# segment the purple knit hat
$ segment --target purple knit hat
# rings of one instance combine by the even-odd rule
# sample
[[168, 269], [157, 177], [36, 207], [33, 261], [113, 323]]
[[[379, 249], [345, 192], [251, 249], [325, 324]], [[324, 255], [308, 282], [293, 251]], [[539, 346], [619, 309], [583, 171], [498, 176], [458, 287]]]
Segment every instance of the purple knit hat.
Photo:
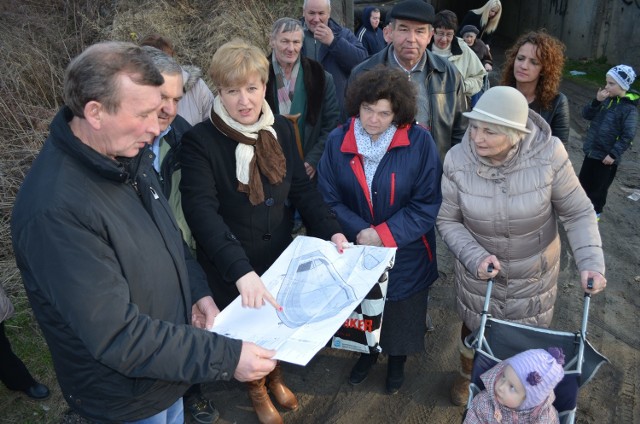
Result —
[[549, 396], [551, 392], [564, 376], [564, 355], [561, 348], [552, 347], [547, 350], [541, 349], [533, 349], [524, 351], [504, 361], [511, 366], [522, 383], [526, 392], [526, 397], [522, 404], [516, 409], [521, 410], [525, 410], [533, 408], [541, 404]]

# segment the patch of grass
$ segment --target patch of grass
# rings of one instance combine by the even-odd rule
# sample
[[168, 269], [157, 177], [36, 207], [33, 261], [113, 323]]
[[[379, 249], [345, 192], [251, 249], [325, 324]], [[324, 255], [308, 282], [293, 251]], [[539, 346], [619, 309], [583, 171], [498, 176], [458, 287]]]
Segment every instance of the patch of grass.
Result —
[[[606, 58], [602, 57], [594, 60], [590, 60], [580, 59], [581, 60], [569, 59], [566, 60], [563, 74], [563, 78], [581, 82], [590, 87], [593, 87], [594, 91], [598, 88], [604, 88], [606, 72], [615, 65], [608, 63]], [[636, 81], [630, 86], [637, 91], [640, 91], [640, 79], [636, 77]], [[570, 71], [576, 71], [585, 72], [585, 75], [571, 75]]]
[[51, 395], [46, 401], [36, 401], [19, 392], [10, 391], [0, 384], [0, 423], [57, 423], [67, 408], [58, 386], [49, 350], [32, 313], [18, 273], [13, 262], [2, 261], [0, 264], [1, 280], [16, 311], [15, 315], [4, 323], [5, 331], [14, 352], [25, 364], [29, 371], [36, 380], [50, 387]]

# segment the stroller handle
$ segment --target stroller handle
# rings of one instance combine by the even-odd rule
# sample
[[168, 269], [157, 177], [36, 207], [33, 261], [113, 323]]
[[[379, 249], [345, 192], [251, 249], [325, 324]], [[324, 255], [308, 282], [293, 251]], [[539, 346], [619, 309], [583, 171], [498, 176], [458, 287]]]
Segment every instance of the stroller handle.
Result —
[[[593, 290], [594, 282], [593, 278], [589, 277], [587, 281], [587, 289], [591, 290], [592, 288]], [[591, 293], [585, 291], [584, 295], [585, 301], [586, 302], [591, 298]], [[588, 297], [589, 299], [587, 299]]]
[[[477, 343], [478, 348], [482, 346], [482, 343], [486, 343], [484, 336], [484, 332], [486, 323], [489, 313], [490, 300], [491, 296], [492, 289], [494, 282], [494, 278], [489, 278], [487, 282], [487, 288], [482, 312], [481, 313], [481, 321], [478, 335], [477, 336], [475, 344]], [[487, 268], [487, 272], [489, 273], [493, 272], [494, 268], [493, 263], [490, 263]]]
[[[487, 319], [489, 315], [489, 309], [492, 289], [494, 284], [494, 278], [487, 279], [487, 286], [483, 309], [481, 313], [481, 320], [478, 334], [474, 342], [479, 347], [484, 344], [488, 347], [484, 338], [484, 332]], [[587, 292], [584, 293], [583, 313], [580, 331], [580, 335], [584, 341], [586, 340], [588, 319], [590, 306], [591, 294]], [[579, 350], [578, 359], [582, 364], [584, 346], [581, 344]], [[587, 284], [587, 289], [593, 289], [593, 278], [589, 278]], [[493, 271], [493, 264], [489, 264], [487, 271], [489, 273]]]

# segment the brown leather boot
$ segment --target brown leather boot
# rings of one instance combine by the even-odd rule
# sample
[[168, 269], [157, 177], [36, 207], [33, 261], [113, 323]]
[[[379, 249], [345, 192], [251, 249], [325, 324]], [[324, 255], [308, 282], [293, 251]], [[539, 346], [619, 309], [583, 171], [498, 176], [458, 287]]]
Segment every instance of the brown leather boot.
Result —
[[284, 383], [282, 370], [279, 363], [278, 363], [272, 372], [267, 376], [268, 380], [268, 388], [274, 396], [278, 404], [287, 409], [294, 410], [298, 408], [298, 401], [295, 395]]
[[461, 364], [460, 375], [456, 377], [450, 391], [450, 395], [451, 401], [454, 405], [459, 406], [466, 405], [468, 400], [471, 374], [473, 366], [473, 360], [474, 350], [466, 347], [462, 341], [459, 342], [460, 360]]
[[272, 403], [265, 386], [266, 377], [261, 379], [247, 383], [249, 397], [251, 400], [255, 411], [261, 424], [283, 424], [284, 422], [280, 414]]

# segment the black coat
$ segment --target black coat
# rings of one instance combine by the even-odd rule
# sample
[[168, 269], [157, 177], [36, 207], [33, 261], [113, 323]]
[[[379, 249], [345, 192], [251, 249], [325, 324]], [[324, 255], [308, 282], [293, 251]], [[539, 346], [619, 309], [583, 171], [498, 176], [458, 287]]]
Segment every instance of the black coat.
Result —
[[27, 176], [15, 202], [12, 219], [12, 237], [16, 258], [31, 305], [51, 351], [58, 380], [66, 401], [79, 414], [97, 421], [130, 421], [152, 416], [172, 405], [192, 383], [231, 378], [239, 360], [242, 343], [189, 326], [192, 302], [210, 294], [203, 274], [194, 260], [185, 261], [185, 245], [152, 168], [153, 154], [148, 148], [130, 160], [115, 161], [91, 149], [74, 136], [68, 124], [72, 113], [65, 107], [54, 117], [49, 137]]
[[551, 127], [552, 135], [558, 137], [565, 145], [569, 142], [570, 124], [570, 111], [568, 98], [562, 93], [558, 93], [554, 98], [549, 108], [543, 110], [542, 108], [537, 100], [535, 100], [529, 104], [529, 108], [540, 114], [542, 117]]
[[308, 234], [327, 239], [341, 231], [336, 219], [330, 212], [319, 193], [306, 174], [295, 145], [293, 127], [284, 117], [276, 115], [274, 128], [286, 159], [286, 172], [283, 182], [275, 186], [262, 176], [265, 198], [263, 203], [254, 206], [249, 202], [248, 195], [237, 190], [235, 149], [238, 143], [221, 132], [208, 120], [197, 125], [182, 138], [182, 172], [181, 187], [183, 210], [196, 241], [197, 257], [206, 274], [217, 305], [222, 309], [234, 300], [239, 294], [235, 284], [240, 277], [252, 271], [260, 275], [265, 272], [292, 241], [291, 233], [293, 222], [290, 202], [299, 210], [307, 226]]

